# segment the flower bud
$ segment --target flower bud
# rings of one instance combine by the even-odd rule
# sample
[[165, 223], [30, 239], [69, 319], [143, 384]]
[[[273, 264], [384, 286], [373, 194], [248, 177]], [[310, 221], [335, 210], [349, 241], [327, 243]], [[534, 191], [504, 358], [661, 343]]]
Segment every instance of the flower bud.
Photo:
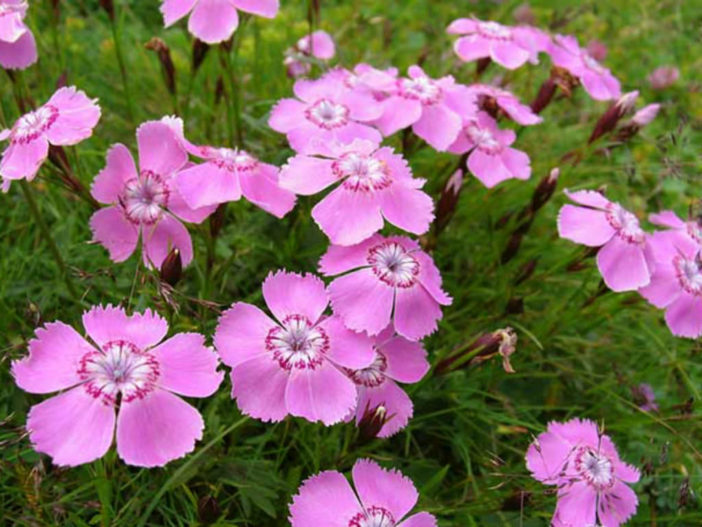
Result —
[[464, 180], [464, 173], [462, 169], [458, 169], [453, 174], [446, 182], [440, 196], [437, 206], [435, 225], [435, 230], [437, 234], [443, 231], [446, 226], [455, 212], [456, 207], [458, 202]]
[[202, 64], [204, 60], [206, 55], [210, 48], [210, 46], [204, 42], [196, 38], [193, 42], [192, 51], [192, 58], [191, 67], [193, 72], [197, 72], [199, 68]]
[[488, 67], [492, 61], [490, 57], [484, 57], [476, 60], [476, 78], [480, 77]]
[[115, 14], [113, 0], [100, 0], [99, 3], [100, 5], [107, 14], [110, 20], [114, 22], [115, 16]]
[[218, 237], [221, 230], [224, 225], [226, 216], [226, 203], [221, 203], [217, 208], [214, 213], [210, 216], [209, 223], [210, 233], [213, 239]]
[[618, 129], [614, 138], [616, 142], [624, 143], [628, 141], [638, 133], [640, 129], [648, 125], [656, 116], [662, 105], [655, 103], [648, 105], [636, 112], [630, 120]]
[[533, 258], [523, 265], [514, 283], [517, 285], [521, 284], [532, 276], [537, 266], [538, 262], [538, 258]]
[[[503, 265], [507, 263], [516, 256], [520, 248], [523, 237], [523, 233], [516, 230], [511, 236], [506, 246], [501, 255], [501, 262]], [[528, 225], [531, 223], [528, 222], [523, 225]]]
[[541, 180], [536, 188], [532, 197], [531, 212], [534, 213], [545, 205], [552, 196], [557, 186], [559, 175], [560, 177], [560, 169], [557, 167], [552, 169], [548, 175]]
[[557, 86], [552, 77], [549, 77], [541, 86], [536, 97], [530, 106], [532, 111], [537, 114], [538, 114], [549, 105], [556, 91]]
[[656, 69], [650, 74], [648, 78], [651, 88], [655, 90], [662, 90], [671, 86], [679, 79], [680, 73], [677, 67], [671, 66], [664, 66]]
[[206, 525], [214, 523], [221, 515], [221, 509], [217, 501], [212, 495], [208, 495], [198, 499], [198, 518], [200, 522]]
[[164, 41], [157, 37], [153, 37], [145, 45], [146, 49], [154, 51], [157, 55], [161, 64], [162, 71], [167, 88], [172, 95], [176, 95], [176, 86], [175, 67], [171, 58], [170, 50]]
[[633, 111], [635, 103], [639, 93], [638, 91], [633, 91], [623, 95], [607, 109], [597, 122], [587, 143], [590, 144], [602, 136], [612, 131], [623, 116]]
[[362, 441], [366, 442], [376, 438], [385, 424], [389, 421], [392, 416], [388, 417], [386, 407], [382, 404], [372, 408], [370, 408], [370, 404], [368, 401], [362, 417], [358, 424], [359, 432], [359, 437]]
[[176, 286], [182, 275], [182, 259], [179, 250], [173, 247], [164, 260], [161, 267], [160, 274], [160, 279], [164, 282], [172, 286]]

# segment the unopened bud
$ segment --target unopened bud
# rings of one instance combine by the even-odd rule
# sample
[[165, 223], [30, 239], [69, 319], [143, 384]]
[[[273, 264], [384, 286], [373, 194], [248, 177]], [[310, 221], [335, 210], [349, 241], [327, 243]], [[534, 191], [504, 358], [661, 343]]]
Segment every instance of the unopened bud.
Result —
[[590, 144], [602, 136], [612, 131], [623, 116], [633, 111], [635, 103], [639, 93], [638, 91], [633, 91], [623, 95], [609, 107], [597, 122], [587, 143]]
[[457, 169], [446, 182], [440, 196], [437, 206], [435, 225], [435, 229], [437, 234], [443, 231], [455, 212], [464, 181], [464, 173], [462, 169]]
[[369, 441], [377, 437], [385, 424], [389, 421], [392, 416], [387, 416], [387, 409], [384, 404], [381, 404], [372, 408], [371, 409], [370, 404], [368, 401], [362, 417], [358, 424], [359, 432], [359, 438], [363, 441]]
[[199, 39], [196, 38], [193, 43], [192, 50], [192, 71], [194, 72], [198, 71], [199, 68], [203, 62], [207, 53], [210, 48], [209, 45]]
[[501, 255], [501, 262], [503, 265], [507, 263], [516, 256], [519, 250], [524, 235], [520, 232], [514, 232], [511, 236], [506, 246]]
[[634, 116], [617, 130], [614, 140], [619, 143], [625, 143], [635, 136], [640, 130], [642, 128], [648, 125], [656, 116], [660, 108], [660, 104], [654, 103], [646, 106], [634, 114]]
[[213, 239], [218, 237], [221, 230], [224, 225], [226, 217], [226, 203], [221, 203], [217, 208], [214, 213], [210, 216], [209, 223], [210, 233]]
[[56, 88], [57, 90], [63, 88], [67, 86], [67, 80], [68, 74], [66, 70], [64, 70], [58, 78], [56, 84]]
[[157, 37], [153, 37], [145, 45], [146, 49], [156, 52], [160, 62], [165, 82], [168, 90], [172, 95], [176, 95], [176, 78], [175, 67], [172, 61], [169, 47], [167, 45], [163, 40]]
[[490, 57], [485, 57], [478, 59], [476, 63], [476, 77], [480, 77], [488, 67], [492, 61]]
[[532, 197], [532, 202], [531, 209], [532, 213], [535, 212], [544, 206], [549, 200], [551, 198], [557, 187], [558, 179], [560, 175], [560, 169], [557, 167], [551, 170], [549, 174], [540, 181], [536, 188]]
[[557, 86], [553, 78], [549, 77], [541, 86], [536, 97], [530, 106], [531, 110], [535, 113], [538, 114], [549, 105], [556, 91]]
[[538, 262], [538, 258], [533, 258], [526, 263], [521, 269], [515, 280], [515, 285], [519, 285], [528, 279], [532, 276], [537, 266]]
[[180, 252], [177, 248], [173, 248], [168, 254], [162, 264], [160, 272], [160, 277], [162, 281], [172, 286], [176, 286], [182, 275], [182, 260]]
[[200, 522], [206, 525], [214, 523], [221, 515], [221, 509], [216, 499], [213, 496], [209, 495], [208, 496], [204, 496], [198, 500], [198, 518]]
[[110, 20], [114, 22], [115, 16], [115, 14], [113, 0], [100, 0], [100, 5], [107, 14]]
[[224, 81], [222, 76], [220, 75], [217, 79], [215, 87], [215, 105], [219, 104], [224, 94]]

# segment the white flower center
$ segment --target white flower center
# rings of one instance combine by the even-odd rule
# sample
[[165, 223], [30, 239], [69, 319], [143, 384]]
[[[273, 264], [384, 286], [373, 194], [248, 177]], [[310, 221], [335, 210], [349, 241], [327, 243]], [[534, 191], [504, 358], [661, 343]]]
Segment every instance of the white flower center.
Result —
[[480, 127], [477, 123], [473, 122], [466, 126], [465, 133], [470, 142], [471, 142], [479, 149], [489, 154], [496, 154], [502, 150], [502, 145], [492, 133], [490, 130]]
[[612, 227], [616, 230], [618, 235], [627, 241], [633, 243], [643, 243], [645, 235], [636, 216], [615, 203], [611, 203], [607, 207], [606, 217]]
[[350, 377], [356, 384], [368, 387], [375, 387], [379, 386], [385, 382], [386, 378], [385, 372], [387, 368], [387, 358], [377, 350], [375, 350], [375, 357], [373, 361], [368, 367], [357, 370], [347, 370]]
[[414, 78], [406, 78], [398, 80], [399, 94], [404, 98], [417, 100], [426, 105], [430, 105], [439, 102], [442, 97], [442, 89], [435, 81], [425, 76], [421, 76]]
[[114, 404], [121, 392], [123, 402], [128, 402], [137, 398], [143, 398], [153, 390], [160, 373], [159, 364], [155, 357], [149, 353], [142, 351], [132, 343], [120, 340], [114, 340], [103, 345], [101, 351], [92, 351], [84, 355], [79, 363], [78, 373], [82, 380], [88, 381], [83, 386], [89, 394], [96, 398], [101, 397], [106, 404]]
[[210, 152], [212, 160], [218, 167], [231, 171], [236, 171], [241, 172], [253, 170], [258, 166], [258, 161], [244, 150], [225, 148], [217, 148]]
[[18, 120], [13, 129], [11, 141], [20, 144], [31, 142], [37, 138], [52, 126], [58, 117], [58, 109], [51, 105], [47, 104], [30, 113], [24, 115]]
[[681, 285], [687, 292], [698, 296], [702, 296], [702, 253], [698, 253], [696, 257], [692, 259], [685, 258], [681, 255], [676, 255], [672, 261]]
[[613, 465], [610, 459], [601, 453], [593, 451], [590, 447], [582, 447], [576, 452], [575, 461], [575, 468], [584, 480], [589, 484], [599, 490], [610, 487], [614, 483], [615, 479], [613, 473]]
[[349, 122], [349, 109], [344, 105], [336, 103], [328, 99], [320, 99], [306, 109], [305, 114], [306, 118], [317, 126], [328, 130], [344, 126]]
[[301, 369], [314, 369], [322, 364], [324, 356], [329, 351], [329, 339], [326, 333], [322, 328], [313, 326], [309, 319], [302, 315], [290, 315], [282, 322], [282, 326], [277, 326], [269, 331], [265, 341], [266, 349], [271, 352], [274, 359], [279, 363], [280, 367], [288, 371], [294, 368]]
[[373, 506], [366, 509], [366, 511], [358, 514], [351, 519], [347, 527], [394, 527], [396, 524], [391, 512], [382, 507]]
[[344, 179], [343, 188], [355, 191], [374, 191], [381, 190], [388, 187], [392, 182], [387, 164], [383, 161], [370, 156], [352, 152], [343, 155], [341, 158], [334, 162], [332, 168], [338, 179]]
[[477, 28], [479, 33], [483, 36], [487, 38], [501, 40], [508, 40], [512, 38], [512, 31], [507, 27], [493, 21], [489, 21], [485, 22], [479, 22]]
[[392, 287], [408, 288], [414, 285], [417, 281], [420, 268], [419, 262], [407, 251], [399, 244], [395, 242], [386, 242], [370, 249], [368, 259], [373, 271], [380, 280]]
[[164, 209], [167, 207], [170, 191], [163, 179], [157, 174], [148, 170], [144, 170], [135, 178], [128, 180], [125, 184], [124, 191], [120, 198], [120, 202], [129, 220], [136, 224], [152, 225], [162, 217]]

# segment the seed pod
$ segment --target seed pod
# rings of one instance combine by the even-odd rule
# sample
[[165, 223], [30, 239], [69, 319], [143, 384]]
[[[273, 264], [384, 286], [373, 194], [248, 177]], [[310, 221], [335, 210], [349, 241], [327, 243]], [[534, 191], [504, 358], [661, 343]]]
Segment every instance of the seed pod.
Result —
[[623, 95], [608, 108], [598, 121], [595, 126], [587, 143], [590, 144], [602, 136], [614, 130], [620, 119], [625, 115], [633, 110], [635, 102], [638, 97], [638, 91], [633, 91]]
[[536, 188], [532, 197], [531, 212], [534, 213], [545, 205], [552, 196], [557, 186], [558, 179], [560, 175], [560, 169], [557, 167], [552, 169], [548, 175], [541, 180]]
[[160, 62], [165, 83], [168, 90], [172, 95], [176, 95], [176, 78], [175, 67], [172, 61], [169, 47], [167, 45], [163, 40], [157, 37], [153, 37], [145, 44], [145, 48], [156, 52]]
[[168, 254], [162, 264], [160, 272], [160, 277], [162, 281], [174, 287], [182, 277], [182, 259], [179, 251], [177, 248], [173, 248]]

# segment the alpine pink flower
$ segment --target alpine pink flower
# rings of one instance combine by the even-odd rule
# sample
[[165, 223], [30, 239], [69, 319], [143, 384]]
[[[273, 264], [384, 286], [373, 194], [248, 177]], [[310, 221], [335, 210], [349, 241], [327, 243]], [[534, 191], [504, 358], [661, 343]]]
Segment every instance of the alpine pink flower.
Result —
[[318, 30], [299, 39], [295, 46], [286, 50], [284, 63], [289, 77], [297, 77], [308, 74], [311, 69], [311, 65], [308, 59], [311, 57], [321, 60], [329, 60], [335, 56], [336, 51], [334, 42], [332, 38], [326, 31]]
[[360, 423], [366, 412], [382, 405], [387, 415], [387, 419], [377, 436], [383, 438], [391, 436], [405, 427], [413, 414], [413, 404], [408, 395], [398, 386], [397, 382], [409, 384], [419, 382], [429, 370], [429, 364], [426, 358], [426, 352], [420, 343], [407, 340], [403, 337], [394, 335], [393, 328], [389, 327], [374, 338], [374, 347], [375, 357], [372, 363], [363, 369], [347, 370], [349, 376], [357, 386], [358, 398], [356, 413], [356, 425]]
[[0, 141], [9, 139], [9, 145], [3, 153], [0, 163], [0, 175], [6, 183], [11, 180], [26, 179], [30, 181], [35, 177], [40, 167], [47, 158], [50, 145], [64, 146], [74, 145], [91, 136], [94, 128], [100, 119], [101, 111], [96, 99], [89, 99], [84, 92], [78, 90], [74, 87], [64, 87], [55, 92], [46, 104], [20, 117], [11, 129], [0, 131]]
[[614, 291], [618, 292], [635, 290], [650, 283], [650, 273], [646, 257], [647, 246], [645, 233], [641, 228], [637, 217], [617, 203], [611, 202], [599, 192], [586, 190], [571, 192], [565, 190], [566, 195], [581, 206], [567, 204], [562, 207], [558, 216], [558, 230], [560, 237], [591, 247], [601, 247], [597, 255], [597, 265], [606, 285]]
[[201, 439], [204, 423], [200, 413], [175, 394], [191, 397], [207, 397], [218, 389], [224, 374], [217, 371], [218, 361], [216, 354], [205, 345], [203, 336], [196, 333], [179, 333], [162, 342], [168, 330], [167, 321], [151, 311], [129, 315], [122, 308], [95, 306], [83, 314], [83, 325], [90, 341], [62, 322], [49, 323], [36, 331], [36, 338], [29, 342], [29, 356], [12, 363], [12, 374], [18, 386], [30, 393], [42, 394], [63, 392], [32, 407], [29, 413], [26, 427], [35, 449], [50, 456], [55, 465], [76, 466], [102, 457], [109, 449], [116, 431], [117, 452], [126, 464], [147, 467], [161, 466], [192, 451], [197, 440]]
[[650, 283], [638, 291], [655, 306], [666, 310], [665, 317], [668, 326], [673, 334], [680, 337], [697, 338], [702, 334], [702, 228], [696, 221], [684, 222], [669, 210], [651, 217], [652, 222], [671, 227], [670, 230], [656, 232], [648, 237], [652, 273]]
[[239, 200], [242, 195], [249, 201], [278, 218], [282, 218], [294, 207], [296, 199], [293, 193], [281, 188], [278, 183], [278, 167], [261, 162], [243, 150], [193, 145], [189, 152], [199, 157], [204, 158], [206, 162], [185, 168], [177, 174], [174, 181], [176, 188], [188, 206], [193, 209]]
[[636, 402], [642, 410], [650, 412], [658, 412], [659, 407], [655, 400], [655, 394], [651, 385], [647, 383], [641, 383], [631, 388]]
[[595, 100], [606, 100], [619, 98], [621, 94], [620, 83], [611, 73], [608, 69], [604, 67], [585, 50], [580, 47], [575, 37], [571, 36], [556, 35], [553, 40], [548, 52], [556, 66], [563, 68], [575, 77], [579, 79], [586, 91]]
[[90, 221], [94, 240], [100, 243], [109, 251], [111, 259], [116, 262], [124, 261], [133, 253], [141, 238], [143, 262], [147, 265], [159, 268], [172, 248], [177, 248], [180, 252], [183, 266], [189, 265], [193, 257], [192, 241], [187, 230], [180, 220], [199, 224], [216, 209], [216, 205], [191, 209], [174, 186], [174, 176], [188, 165], [188, 157], [182, 140], [171, 123], [151, 121], [141, 125], [136, 132], [139, 155], [139, 171], [127, 147], [117, 143], [107, 152], [107, 166], [96, 176], [90, 192], [98, 202], [111, 205], [94, 213]]
[[436, 79], [429, 78], [420, 67], [415, 65], [408, 69], [408, 77], [398, 79], [391, 93], [381, 102], [382, 114], [374, 123], [386, 137], [412, 125], [413, 132], [438, 151], [445, 151], [455, 139], [461, 127], [461, 115], [472, 111], [472, 103], [466, 87], [455, 82], [451, 75]]
[[552, 523], [554, 527], [591, 526], [616, 527], [624, 523], [635, 513], [638, 503], [637, 495], [626, 483], [636, 483], [640, 477], [638, 469], [621, 461], [614, 444], [608, 436], [600, 433], [596, 424], [589, 420], [573, 419], [564, 423], [550, 422], [545, 433], [540, 434], [530, 446], [526, 454], [526, 464], [535, 479], [549, 485], [558, 485], [558, 500]]
[[430, 197], [421, 190], [425, 180], [412, 177], [412, 172], [406, 161], [389, 147], [381, 147], [376, 143], [364, 140], [355, 140], [349, 144], [320, 145], [317, 156], [299, 154], [288, 161], [281, 171], [280, 183], [282, 187], [302, 195], [316, 194], [336, 182], [340, 184], [313, 208], [312, 217], [335, 245], [350, 245], [361, 242], [382, 228], [385, 220], [400, 228], [416, 234], [422, 234], [427, 231], [433, 218], [433, 203]]
[[160, 9], [163, 15], [165, 26], [169, 27], [182, 18], [189, 14], [188, 29], [195, 37], [209, 44], [214, 44], [228, 40], [233, 34], [238, 26], [239, 20], [237, 9], [249, 13], [273, 19], [277, 14], [279, 7], [279, 0], [163, 0]]
[[497, 118], [497, 110], [500, 110], [510, 118], [519, 124], [526, 126], [540, 123], [543, 119], [532, 111], [530, 107], [524, 104], [512, 93], [494, 86], [483, 84], [473, 84], [468, 87], [469, 92], [474, 96], [477, 109], [484, 111]]
[[680, 75], [679, 69], [673, 66], [664, 66], [655, 69], [648, 77], [651, 88], [655, 90], [663, 90], [673, 85], [679, 79]]
[[324, 283], [315, 276], [279, 271], [268, 276], [263, 284], [263, 297], [275, 320], [253, 305], [240, 302], [234, 304], [220, 318], [214, 338], [215, 345], [223, 362], [231, 367], [232, 395], [243, 413], [264, 421], [279, 421], [289, 414], [330, 425], [341, 421], [354, 410], [356, 399], [355, 384], [343, 373], [342, 368], [360, 369], [370, 365], [375, 356], [369, 337], [348, 330], [337, 316], [325, 317], [323, 314], [329, 302]]
[[279, 132], [286, 134], [291, 147], [299, 153], [309, 153], [318, 145], [337, 141], [348, 144], [355, 139], [367, 139], [378, 143], [383, 139], [377, 131], [366, 123], [380, 117], [382, 109], [368, 93], [350, 89], [338, 75], [328, 75], [318, 80], [309, 80], [301, 79], [296, 81], [293, 88], [297, 99], [288, 98], [280, 100], [273, 109], [269, 121], [269, 126]]
[[484, 58], [488, 58], [508, 69], [514, 69], [518, 68], [528, 61], [534, 64], [538, 63], [538, 46], [530, 27], [509, 27], [493, 21], [483, 21], [472, 18], [461, 18], [452, 22], [447, 29], [447, 33], [462, 35], [454, 44], [454, 51], [464, 62], [469, 62]]
[[336, 279], [328, 286], [333, 312], [339, 316], [347, 327], [355, 331], [365, 331], [370, 335], [376, 335], [382, 331], [392, 322], [396, 333], [410, 340], [419, 340], [437, 329], [437, 322], [442, 316], [441, 305], [450, 305], [452, 300], [441, 288], [441, 276], [431, 257], [420, 248], [417, 242], [402, 236], [383, 237], [377, 234], [358, 244], [348, 247], [331, 245], [319, 263], [320, 270], [326, 277], [346, 273]]
[[468, 117], [461, 132], [454, 143], [450, 147], [448, 151], [459, 154], [468, 153], [467, 167], [486, 187], [491, 188], [503, 181], [514, 178], [524, 180], [529, 179], [531, 175], [530, 159], [526, 153], [510, 147], [517, 137], [513, 130], [499, 130], [496, 121], [482, 111], [473, 117]]
[[360, 459], [354, 465], [352, 472], [355, 491], [344, 476], [336, 471], [325, 471], [307, 479], [300, 487], [291, 504], [289, 520], [293, 527], [315, 527], [319, 526], [348, 527], [436, 527], [437, 523], [435, 517], [425, 511], [406, 517], [415, 505], [418, 498], [417, 490], [412, 482], [398, 471], [382, 469], [374, 460]]
[[29, 3], [25, 0], [0, 0], [0, 66], [6, 69], [25, 69], [37, 61], [37, 50], [34, 36], [24, 22]]

